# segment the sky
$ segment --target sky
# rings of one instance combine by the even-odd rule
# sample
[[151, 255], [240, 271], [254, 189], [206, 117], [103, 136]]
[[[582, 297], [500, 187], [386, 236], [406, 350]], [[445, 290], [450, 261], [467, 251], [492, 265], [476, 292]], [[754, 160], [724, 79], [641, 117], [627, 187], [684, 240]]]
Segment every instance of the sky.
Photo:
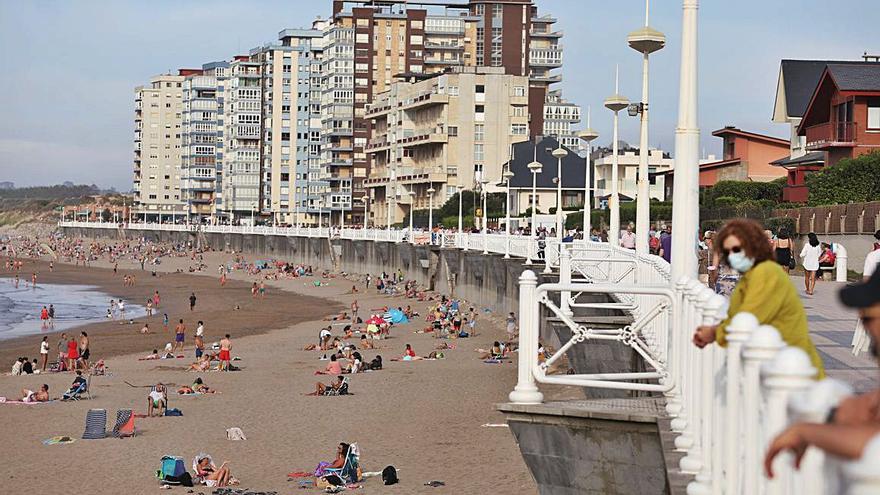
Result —
[[[61, 183], [66, 180], [129, 191], [132, 184], [134, 86], [147, 83], [153, 75], [230, 57], [277, 38], [278, 30], [308, 26], [317, 15], [328, 17], [332, 0], [267, 0], [256, 2], [225, 0], [152, 0], [148, 2], [129, 0], [0, 0], [0, 181], [13, 181], [19, 186]], [[880, 11], [873, 0], [701, 0], [699, 15], [699, 118], [703, 152], [720, 154], [721, 140], [710, 133], [728, 124], [750, 131], [787, 137], [787, 126], [770, 122], [781, 58], [808, 59], [860, 59], [863, 52], [880, 53]], [[602, 107], [603, 99], [613, 93], [615, 64], [620, 66], [620, 93], [637, 102], [641, 92], [641, 56], [626, 45], [626, 35], [644, 24], [644, 0], [536, 0], [540, 11], [558, 17], [557, 29], [564, 31], [563, 96], [592, 112], [592, 127], [601, 133], [596, 145], [610, 144], [612, 112]], [[678, 65], [680, 53], [681, 5], [680, 0], [653, 0], [649, 24], [667, 35], [667, 47], [651, 56], [650, 83], [650, 145], [673, 152], [678, 96]], [[638, 119], [621, 114], [620, 138], [638, 144]]]

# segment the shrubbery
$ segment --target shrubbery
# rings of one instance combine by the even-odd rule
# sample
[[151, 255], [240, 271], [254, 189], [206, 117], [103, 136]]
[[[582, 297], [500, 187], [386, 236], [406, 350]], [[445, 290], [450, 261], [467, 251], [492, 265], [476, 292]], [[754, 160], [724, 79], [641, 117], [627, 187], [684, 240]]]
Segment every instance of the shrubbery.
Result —
[[866, 202], [880, 200], [880, 152], [875, 152], [852, 159], [843, 159], [836, 164], [806, 177], [806, 183], [809, 189], [808, 205], [815, 206], [837, 204], [846, 204], [852, 202]]

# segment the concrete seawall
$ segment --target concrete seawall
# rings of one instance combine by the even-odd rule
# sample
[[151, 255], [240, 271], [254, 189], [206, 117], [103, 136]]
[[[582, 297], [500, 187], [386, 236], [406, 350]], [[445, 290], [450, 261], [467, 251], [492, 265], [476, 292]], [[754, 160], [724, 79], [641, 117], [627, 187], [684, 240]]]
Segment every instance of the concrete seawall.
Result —
[[518, 279], [524, 268], [523, 260], [492, 254], [485, 255], [481, 252], [402, 243], [261, 235], [140, 230], [125, 230], [64, 227], [65, 235], [88, 238], [137, 239], [143, 238], [154, 241], [175, 243], [186, 242], [220, 251], [233, 250], [270, 258], [311, 265], [314, 270], [332, 269], [358, 273], [391, 273], [401, 269], [406, 277], [441, 293], [461, 298], [499, 314], [518, 310]]

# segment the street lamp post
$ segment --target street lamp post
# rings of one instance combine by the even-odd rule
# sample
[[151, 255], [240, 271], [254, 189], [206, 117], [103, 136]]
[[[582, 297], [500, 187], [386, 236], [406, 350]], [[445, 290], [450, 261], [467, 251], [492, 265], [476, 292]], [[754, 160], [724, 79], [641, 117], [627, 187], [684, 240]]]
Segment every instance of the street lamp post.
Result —
[[642, 86], [642, 97], [638, 109], [640, 116], [640, 139], [636, 217], [636, 251], [640, 254], [648, 254], [648, 239], [650, 208], [649, 171], [648, 126], [649, 54], [662, 49], [665, 44], [665, 35], [649, 26], [649, 0], [645, 1], [645, 26], [629, 34], [627, 41], [629, 46], [643, 55]]
[[588, 106], [587, 121], [587, 127], [578, 133], [579, 138], [587, 143], [587, 152], [585, 168], [584, 206], [583, 227], [584, 242], [588, 241], [591, 229], [591, 207], [590, 203], [591, 179], [591, 143], [599, 136], [598, 132], [591, 128], [590, 123], [590, 116], [591, 112]]
[[415, 193], [412, 189], [407, 193], [410, 197], [409, 220], [409, 231], [410, 243], [414, 245], [415, 243], [414, 238], [413, 227], [413, 223], [414, 201]]
[[489, 182], [487, 179], [483, 178], [480, 182], [482, 186], [483, 204], [483, 253], [484, 255], [488, 254], [488, 230], [487, 207], [487, 186]]
[[609, 241], [615, 245], [619, 244], [620, 228], [619, 195], [619, 183], [618, 168], [619, 164], [618, 147], [618, 135], [619, 111], [625, 108], [629, 105], [629, 100], [625, 97], [618, 94], [619, 86], [619, 76], [618, 71], [616, 68], [615, 81], [615, 93], [604, 100], [604, 106], [614, 113], [613, 122], [612, 164], [611, 179], [611, 192], [608, 204], [610, 211], [610, 234]]
[[364, 227], [363, 225], [364, 230], [364, 234], [366, 237], [366, 231], [368, 228], [368, 214], [370, 198], [366, 194], [359, 199], [364, 203]]
[[[537, 140], [534, 144], [533, 161], [527, 165], [532, 174], [532, 186], [530, 206], [531, 208], [531, 227], [530, 238], [537, 239], [536, 206], [537, 202], [536, 189], [536, 176], [542, 172], [542, 164], [536, 160], [536, 154], [538, 145]], [[532, 242], [530, 239], [527, 251], [527, 257], [526, 264], [531, 265], [531, 250]]]
[[696, 207], [699, 203], [699, 138], [697, 89], [698, 85], [697, 70], [697, 20], [698, 0], [683, 0], [682, 45], [681, 54], [678, 120], [675, 135], [675, 145], [676, 173], [673, 195], [673, 223], [671, 263], [671, 280], [677, 281], [684, 276], [696, 278], [698, 265], [694, 247], [699, 226], [699, 213]]
[[458, 247], [464, 250], [467, 250], [467, 243], [465, 240], [463, 233], [463, 193], [464, 185], [457, 185], [456, 188], [457, 188], [459, 205], [458, 212]]
[[558, 147], [551, 152], [552, 156], [557, 159], [557, 176], [556, 180], [557, 184], [557, 195], [556, 218], [557, 237], [561, 240], [563, 237], [563, 231], [564, 227], [563, 223], [562, 204], [562, 160], [569, 154], [562, 146], [561, 141], [558, 141]]
[[505, 222], [505, 253], [504, 258], [509, 259], [510, 257], [511, 216], [510, 211], [511, 208], [510, 203], [510, 182], [514, 175], [514, 174], [510, 169], [510, 163], [509, 161], [506, 170], [502, 173], [503, 183], [506, 189], [506, 202], [505, 209], [506, 213]]
[[433, 229], [433, 196], [436, 191], [432, 184], [429, 184], [429, 187], [426, 192], [428, 193], [429, 201], [429, 210], [428, 229], [430, 237], [430, 244], [433, 245], [434, 244]]

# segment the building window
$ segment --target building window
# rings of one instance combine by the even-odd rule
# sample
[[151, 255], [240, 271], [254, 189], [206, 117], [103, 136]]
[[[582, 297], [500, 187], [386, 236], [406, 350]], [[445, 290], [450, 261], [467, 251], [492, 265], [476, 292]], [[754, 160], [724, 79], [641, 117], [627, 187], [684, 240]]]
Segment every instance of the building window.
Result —
[[448, 136], [457, 136], [458, 134], [458, 127], [456, 126], [447, 126], [447, 132]]
[[484, 141], [484, 137], [485, 133], [484, 128], [484, 124], [475, 124], [474, 129], [474, 139], [475, 141], [480, 142]]
[[526, 96], [525, 95], [525, 87], [523, 86], [514, 86], [513, 89], [513, 96], [520, 97]]
[[475, 105], [475, 113], [484, 113], [484, 105]]
[[485, 93], [485, 86], [483, 85], [476, 85], [475, 88], [475, 92], [478, 93]]
[[526, 124], [512, 124], [511, 127], [511, 134], [514, 135], [525, 135], [528, 133], [527, 126]]
[[868, 104], [867, 129], [880, 130], [880, 98], [868, 98]]
[[484, 145], [482, 144], [475, 144], [474, 147], [474, 160], [477, 161], [482, 161], [484, 158]]

